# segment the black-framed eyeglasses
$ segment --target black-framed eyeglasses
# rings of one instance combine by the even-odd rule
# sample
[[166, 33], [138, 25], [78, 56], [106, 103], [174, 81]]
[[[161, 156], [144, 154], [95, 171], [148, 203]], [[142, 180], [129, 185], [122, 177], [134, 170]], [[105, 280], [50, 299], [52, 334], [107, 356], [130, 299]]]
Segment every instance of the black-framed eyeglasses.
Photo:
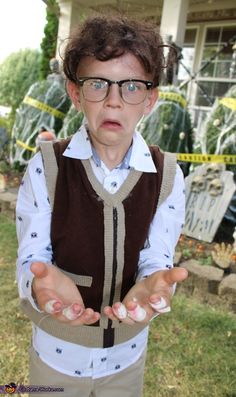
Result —
[[118, 84], [119, 88], [120, 95], [124, 102], [135, 105], [142, 103], [146, 99], [147, 93], [149, 89], [153, 88], [153, 83], [150, 81], [135, 79], [128, 79], [117, 81], [113, 81], [108, 79], [97, 77], [84, 77], [76, 79], [78, 83], [82, 88], [82, 92], [85, 100], [92, 102], [98, 102], [102, 101], [109, 95], [109, 91], [112, 84]]

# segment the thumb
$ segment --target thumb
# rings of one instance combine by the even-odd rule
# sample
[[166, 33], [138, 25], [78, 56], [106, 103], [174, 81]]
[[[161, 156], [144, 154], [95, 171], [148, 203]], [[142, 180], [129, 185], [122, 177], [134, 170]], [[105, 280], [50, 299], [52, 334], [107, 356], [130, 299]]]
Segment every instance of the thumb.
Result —
[[39, 278], [43, 278], [47, 276], [49, 271], [48, 269], [48, 265], [46, 263], [40, 262], [33, 262], [30, 267], [31, 272], [35, 275], [35, 277]]
[[178, 282], [184, 281], [188, 276], [188, 273], [186, 269], [184, 268], [178, 267], [174, 267], [173, 269], [167, 270], [163, 272], [163, 278], [166, 283], [170, 286]]

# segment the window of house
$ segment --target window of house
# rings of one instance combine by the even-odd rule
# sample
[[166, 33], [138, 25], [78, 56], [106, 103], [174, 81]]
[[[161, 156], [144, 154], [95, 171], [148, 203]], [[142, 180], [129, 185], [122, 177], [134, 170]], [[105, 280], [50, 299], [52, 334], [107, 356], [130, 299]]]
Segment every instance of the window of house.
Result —
[[200, 66], [197, 75], [197, 79], [196, 81], [198, 84], [196, 100], [196, 105], [201, 106], [209, 106], [209, 99], [213, 103], [216, 97], [222, 97], [231, 86], [236, 83], [236, 80], [231, 77], [230, 68], [231, 70], [233, 59], [233, 48], [234, 41], [231, 40], [236, 37], [236, 26], [215, 26], [213, 27], [207, 27]]
[[180, 82], [189, 79], [193, 71], [193, 65], [195, 48], [196, 44], [195, 45], [196, 39], [197, 31], [196, 27], [191, 29], [186, 29], [184, 43], [182, 51], [182, 58], [179, 65], [178, 75], [178, 79]]
[[[230, 77], [229, 69], [232, 62], [232, 55], [233, 51], [232, 49], [233, 43], [229, 44], [231, 39], [236, 35], [236, 26], [234, 27], [208, 28], [206, 33], [206, 37], [201, 64], [201, 69], [200, 76], [207, 77], [226, 78]], [[210, 61], [209, 61], [211, 57], [214, 58]]]

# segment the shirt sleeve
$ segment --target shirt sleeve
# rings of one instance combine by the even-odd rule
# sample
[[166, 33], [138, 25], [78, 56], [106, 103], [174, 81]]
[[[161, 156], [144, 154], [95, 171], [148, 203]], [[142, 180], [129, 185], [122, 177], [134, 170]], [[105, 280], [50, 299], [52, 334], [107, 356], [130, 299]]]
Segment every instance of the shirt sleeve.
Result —
[[29, 299], [34, 308], [39, 310], [31, 294], [31, 286], [34, 275], [30, 270], [30, 266], [33, 262], [38, 261], [48, 263], [52, 263], [52, 251], [50, 235], [51, 213], [51, 209], [48, 196], [41, 154], [39, 151], [29, 163], [19, 189], [16, 206], [16, 228], [18, 243], [18, 251], [16, 275], [20, 298], [25, 298]]
[[182, 171], [177, 164], [175, 178], [173, 188], [171, 193], [167, 198], [160, 206], [157, 210], [150, 226], [148, 237], [143, 248], [140, 252], [137, 281], [150, 275], [158, 270], [169, 269], [173, 267], [173, 260], [176, 246], [182, 229], [184, 224], [185, 214], [185, 185]]

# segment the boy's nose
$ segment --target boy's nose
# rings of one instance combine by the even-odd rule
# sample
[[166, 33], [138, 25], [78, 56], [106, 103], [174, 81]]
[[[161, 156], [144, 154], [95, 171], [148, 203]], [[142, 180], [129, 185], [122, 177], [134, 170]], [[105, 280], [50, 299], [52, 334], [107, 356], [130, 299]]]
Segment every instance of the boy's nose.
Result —
[[105, 99], [106, 103], [111, 106], [120, 106], [123, 102], [121, 94], [120, 87], [117, 85], [119, 84], [111, 84], [109, 88], [108, 94], [106, 98]]

